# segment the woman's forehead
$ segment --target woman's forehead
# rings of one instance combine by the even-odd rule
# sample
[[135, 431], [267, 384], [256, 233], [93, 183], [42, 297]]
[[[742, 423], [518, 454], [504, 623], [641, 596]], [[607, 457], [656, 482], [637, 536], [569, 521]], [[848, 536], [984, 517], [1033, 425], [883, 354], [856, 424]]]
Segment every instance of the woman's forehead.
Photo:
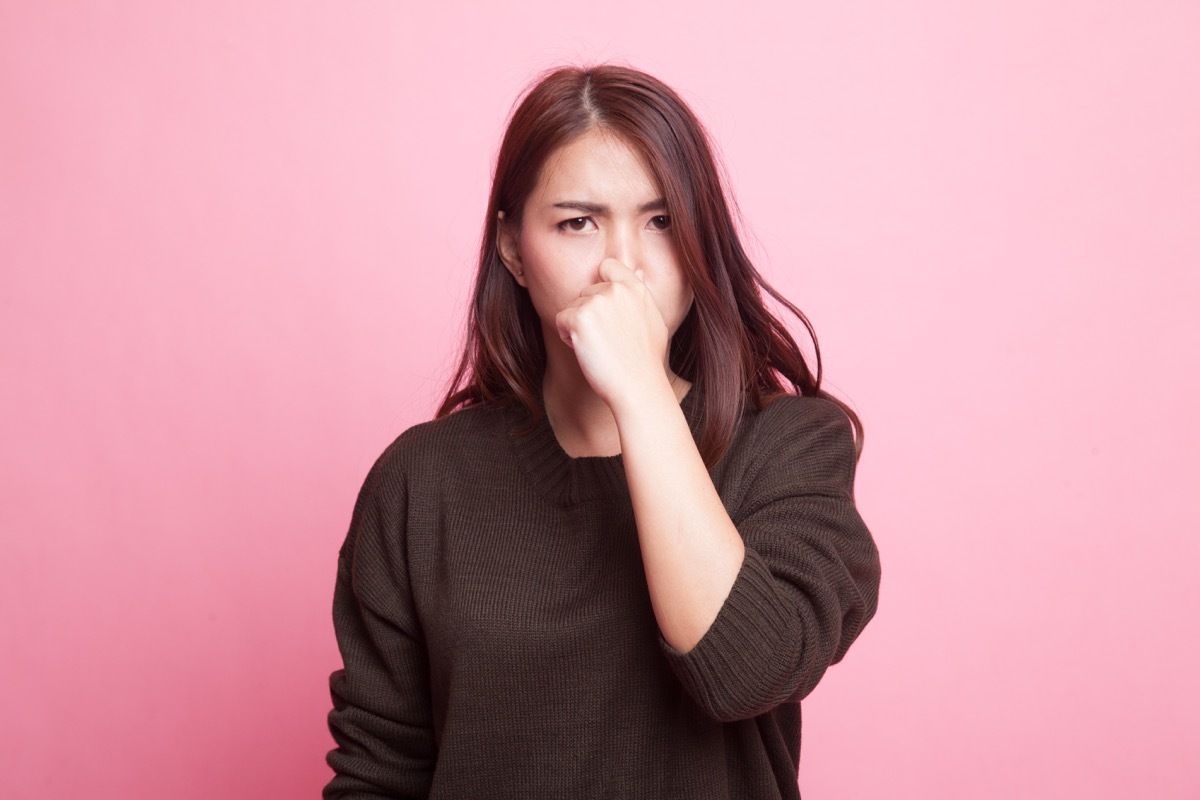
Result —
[[607, 131], [594, 129], [569, 142], [550, 154], [541, 171], [534, 195], [538, 203], [554, 204], [563, 198], [609, 205], [623, 202], [637, 207], [661, 197], [661, 188], [639, 152], [620, 136]]

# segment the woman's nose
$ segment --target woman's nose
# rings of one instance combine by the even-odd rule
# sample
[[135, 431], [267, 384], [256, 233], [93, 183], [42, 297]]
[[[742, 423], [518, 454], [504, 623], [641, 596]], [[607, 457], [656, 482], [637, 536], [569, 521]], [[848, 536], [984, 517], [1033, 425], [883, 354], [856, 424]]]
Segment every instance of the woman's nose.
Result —
[[616, 225], [611, 228], [609, 234], [606, 238], [606, 248], [605, 257], [616, 259], [632, 270], [638, 270], [641, 266], [641, 242], [637, 232], [624, 225]]

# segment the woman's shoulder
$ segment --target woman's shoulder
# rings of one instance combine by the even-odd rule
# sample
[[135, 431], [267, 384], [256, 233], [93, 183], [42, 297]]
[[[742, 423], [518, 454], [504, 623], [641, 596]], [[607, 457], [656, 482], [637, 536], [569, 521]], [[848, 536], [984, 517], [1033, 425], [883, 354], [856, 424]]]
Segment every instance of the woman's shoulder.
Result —
[[764, 433], [770, 438], [779, 436], [814, 435], [840, 430], [852, 432], [852, 424], [849, 417], [839, 404], [826, 397], [789, 394], [779, 394], [769, 400], [762, 408], [749, 414], [748, 422], [759, 434], [760, 439]]
[[782, 468], [811, 477], [819, 473], [839, 476], [838, 481], [852, 479], [857, 460], [854, 427], [845, 411], [834, 401], [826, 397], [782, 394], [773, 398], [760, 409], [747, 411], [730, 448], [730, 458], [744, 470], [762, 475], [764, 467], [769, 471]]
[[386, 447], [376, 461], [371, 471], [389, 474], [428, 474], [453, 469], [467, 460], [476, 461], [502, 446], [509, 424], [506, 409], [492, 405], [480, 404], [459, 409], [446, 415], [413, 425], [402, 432]]

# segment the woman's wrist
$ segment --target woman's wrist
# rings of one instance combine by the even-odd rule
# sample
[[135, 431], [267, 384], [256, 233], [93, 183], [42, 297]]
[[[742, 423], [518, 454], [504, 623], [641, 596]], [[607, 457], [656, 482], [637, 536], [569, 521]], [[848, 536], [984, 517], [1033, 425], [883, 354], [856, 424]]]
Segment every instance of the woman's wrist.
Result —
[[661, 416], [662, 412], [678, 408], [681, 394], [676, 388], [675, 381], [681, 380], [664, 371], [653, 373], [644, 377], [633, 377], [624, 391], [615, 394], [606, 400], [619, 428], [622, 424], [635, 425], [644, 419]]

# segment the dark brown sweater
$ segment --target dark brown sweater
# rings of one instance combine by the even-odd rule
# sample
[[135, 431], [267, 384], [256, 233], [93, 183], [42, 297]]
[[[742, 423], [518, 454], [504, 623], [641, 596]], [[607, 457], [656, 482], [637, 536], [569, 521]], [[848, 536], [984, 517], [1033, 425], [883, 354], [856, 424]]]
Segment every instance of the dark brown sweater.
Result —
[[[561, 449], [545, 417], [532, 433], [520, 434], [529, 419], [522, 409], [470, 408], [408, 430], [380, 455], [362, 487], [339, 558], [333, 620], [345, 667], [331, 675], [330, 729], [338, 746], [327, 757], [335, 773], [324, 798], [767, 798], [796, 798], [801, 719], [799, 701], [813, 689], [829, 664], [838, 661], [875, 611], [880, 572], [876, 547], [853, 504], [854, 449], [849, 421], [833, 403], [815, 398], [786, 397], [743, 419], [724, 458], [709, 472], [746, 545], [746, 556], [731, 592], [710, 629], [691, 651], [679, 654], [661, 637], [653, 617], [621, 456], [572, 459]], [[695, 389], [681, 403], [696, 433]]]

